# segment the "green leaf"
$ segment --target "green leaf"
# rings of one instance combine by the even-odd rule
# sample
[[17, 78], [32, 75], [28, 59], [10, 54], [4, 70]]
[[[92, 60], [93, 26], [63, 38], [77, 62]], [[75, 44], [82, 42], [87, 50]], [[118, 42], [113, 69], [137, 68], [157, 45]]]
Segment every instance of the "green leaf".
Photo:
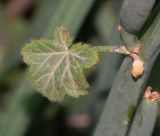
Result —
[[83, 95], [87, 94], [87, 89], [89, 86], [84, 76], [83, 71], [84, 68], [88, 68], [97, 63], [98, 58], [96, 50], [93, 49], [95, 48], [91, 48], [86, 44], [79, 43], [73, 44], [73, 40], [68, 31], [67, 29], [63, 27], [59, 27], [55, 30], [54, 34], [54, 38], [52, 39], [33, 40], [31, 43], [26, 44], [22, 51], [23, 58], [25, 63], [29, 65], [30, 67], [29, 71], [33, 85], [37, 88], [37, 90], [47, 97], [51, 100], [55, 100], [58, 101], [62, 100], [65, 94], [67, 94], [74, 97], [78, 97], [79, 95]]

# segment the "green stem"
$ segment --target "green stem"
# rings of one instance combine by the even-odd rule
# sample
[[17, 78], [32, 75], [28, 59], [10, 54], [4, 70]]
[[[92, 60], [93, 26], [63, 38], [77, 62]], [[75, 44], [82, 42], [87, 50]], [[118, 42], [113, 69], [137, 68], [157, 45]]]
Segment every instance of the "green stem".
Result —
[[128, 132], [128, 136], [151, 136], [153, 131], [157, 116], [158, 107], [158, 103], [154, 103], [147, 101], [149, 100], [143, 99], [138, 107], [137, 111], [134, 118], [130, 128], [130, 131]]
[[[143, 36], [140, 40], [143, 46], [142, 49], [142, 53], [145, 59], [145, 71], [143, 75], [139, 78], [138, 79], [134, 79], [131, 75], [131, 61], [129, 58], [125, 58], [123, 63], [122, 64], [118, 74], [109, 95], [102, 113], [99, 123], [96, 128], [95, 131], [94, 136], [106, 136], [106, 134], [109, 136], [125, 136], [125, 135], [130, 133], [130, 126], [133, 120], [136, 111], [131, 114], [133, 115], [129, 116], [128, 115], [128, 111], [129, 111], [131, 107], [132, 109], [137, 108], [138, 105], [141, 99], [143, 91], [146, 87], [147, 81], [149, 77], [149, 75], [153, 65], [156, 58], [159, 53], [160, 45], [160, 11], [159, 14], [151, 26]], [[129, 123], [125, 123], [127, 119], [131, 119]]]

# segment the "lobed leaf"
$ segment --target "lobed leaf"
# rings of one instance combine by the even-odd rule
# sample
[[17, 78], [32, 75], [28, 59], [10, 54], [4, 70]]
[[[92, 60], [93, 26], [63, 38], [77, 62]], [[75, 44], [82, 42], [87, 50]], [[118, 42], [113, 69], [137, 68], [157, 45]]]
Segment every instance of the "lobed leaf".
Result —
[[67, 29], [63, 27], [59, 27], [55, 30], [54, 34], [54, 38], [52, 39], [47, 40], [49, 39], [34, 40], [30, 42], [32, 43], [27, 43], [25, 46], [22, 50], [22, 55], [25, 63], [29, 65], [30, 66], [29, 71], [32, 82], [36, 89], [51, 100], [55, 100], [58, 101], [62, 100], [65, 94], [67, 94], [74, 97], [78, 97], [79, 95], [83, 95], [87, 94], [87, 89], [89, 86], [85, 78], [83, 73], [83, 69], [86, 68], [90, 67], [96, 63], [98, 59], [97, 52], [92, 48], [91, 48], [86, 44], [79, 43], [73, 44], [73, 40], [69, 33]]

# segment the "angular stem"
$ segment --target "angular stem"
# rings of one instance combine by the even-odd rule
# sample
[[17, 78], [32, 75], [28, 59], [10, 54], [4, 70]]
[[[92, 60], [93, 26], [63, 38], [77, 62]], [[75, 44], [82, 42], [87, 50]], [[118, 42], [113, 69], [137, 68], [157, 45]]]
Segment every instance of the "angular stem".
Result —
[[[159, 14], [156, 18], [152, 25], [150, 27], [141, 38], [140, 41], [143, 45], [141, 54], [143, 55], [145, 66], [145, 71], [143, 75], [139, 78], [138, 79], [134, 79], [131, 75], [131, 61], [129, 58], [125, 58], [116, 77], [116, 79], [110, 92], [105, 105], [99, 122], [96, 129], [95, 130], [94, 136], [106, 136], [106, 134], [109, 136], [128, 136], [128, 135], [131, 131], [130, 127], [132, 122], [134, 122], [134, 115], [136, 118], [136, 110], [132, 111], [131, 117], [128, 113], [131, 109], [135, 109], [139, 106], [139, 104], [142, 99], [142, 94], [144, 90], [146, 87], [151, 70], [156, 58], [158, 55], [160, 51], [160, 38], [159, 40], [160, 34], [160, 11]], [[127, 123], [126, 120], [131, 120]], [[148, 130], [148, 128], [144, 127]], [[136, 133], [134, 134], [137, 136]]]
[[151, 136], [154, 128], [155, 123], [157, 118], [158, 108], [158, 103], [154, 103], [150, 102], [147, 100], [143, 99], [138, 107], [137, 111], [130, 127], [130, 131], [128, 132], [128, 136]]

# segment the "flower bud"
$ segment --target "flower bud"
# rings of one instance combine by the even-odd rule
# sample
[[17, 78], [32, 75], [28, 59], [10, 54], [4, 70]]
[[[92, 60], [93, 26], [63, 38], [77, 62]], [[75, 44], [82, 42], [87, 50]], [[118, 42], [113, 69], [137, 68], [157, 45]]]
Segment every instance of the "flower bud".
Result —
[[142, 60], [137, 59], [136, 61], [135, 59], [132, 65], [132, 75], [136, 78], [141, 75], [143, 74], [144, 70], [144, 64]]

